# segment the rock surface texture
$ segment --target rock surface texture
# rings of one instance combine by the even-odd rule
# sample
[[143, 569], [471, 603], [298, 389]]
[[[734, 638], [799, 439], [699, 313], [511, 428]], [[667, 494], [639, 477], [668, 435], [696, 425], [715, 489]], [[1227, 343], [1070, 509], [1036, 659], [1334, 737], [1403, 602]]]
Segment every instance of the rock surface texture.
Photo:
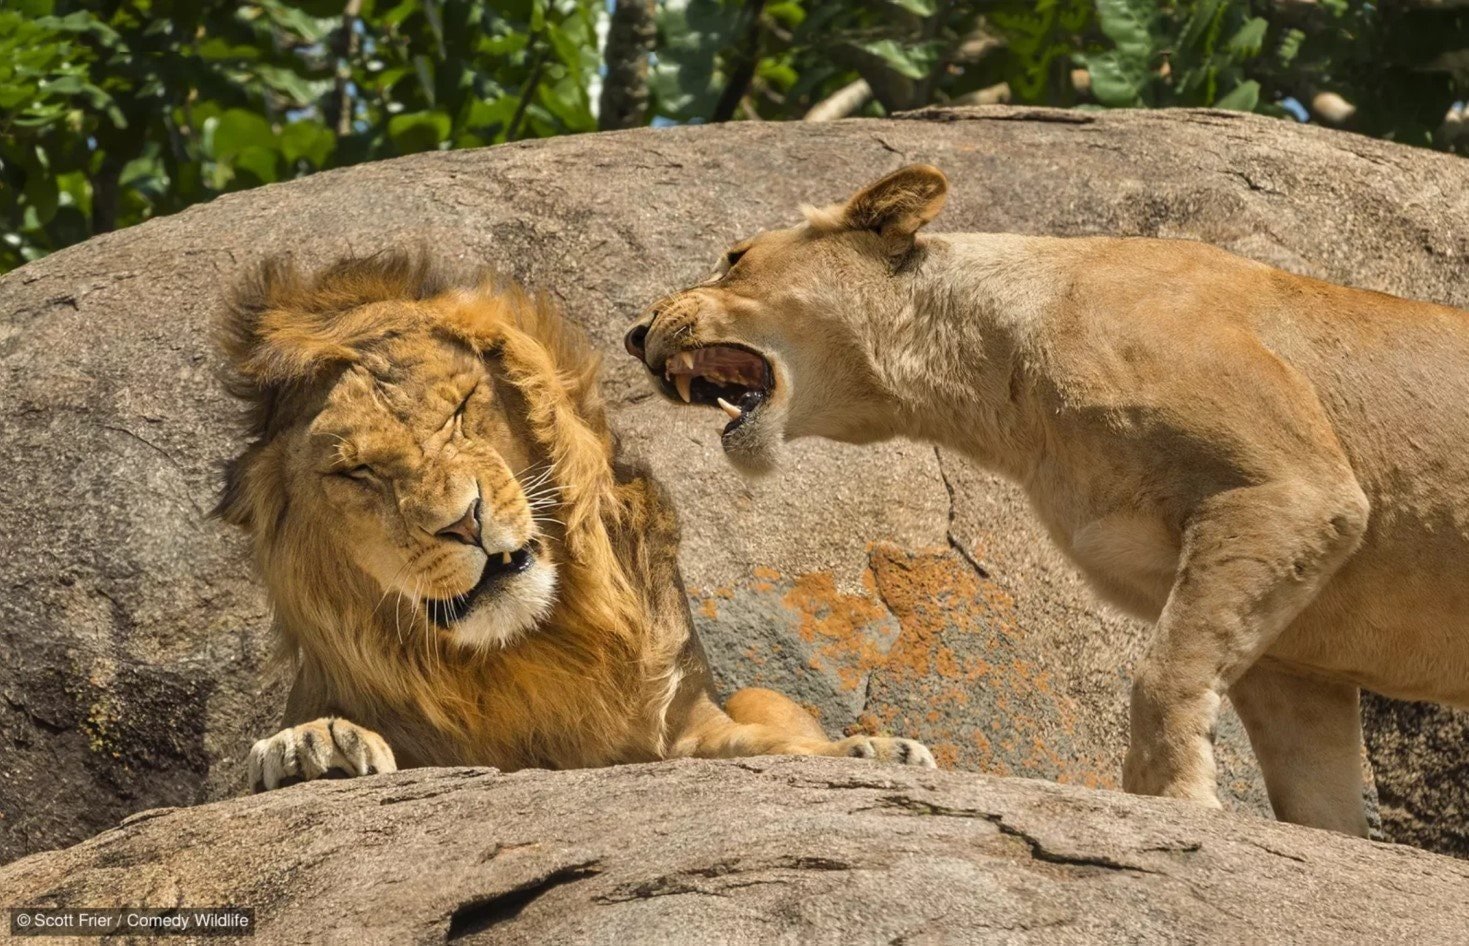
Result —
[[955, 773], [920, 773], [851, 760], [681, 762], [567, 773], [440, 769], [297, 787], [202, 807], [151, 812], [71, 849], [39, 854], [0, 869], [0, 903], [31, 906], [124, 903], [154, 906], [233, 903], [256, 910], [254, 944], [351, 943], [355, 946], [460, 943], [814, 944], [1069, 943], [1450, 943], [1469, 931], [1469, 862], [1165, 801], [1031, 781]]
[[[725, 464], [717, 442], [720, 414], [668, 408], [620, 347], [623, 328], [653, 298], [705, 275], [727, 243], [758, 229], [796, 221], [798, 203], [836, 201], [873, 176], [914, 160], [936, 163], [952, 177], [953, 197], [935, 229], [1156, 235], [1202, 239], [1301, 274], [1469, 307], [1469, 161], [1255, 116], [1186, 111], [1091, 114], [1001, 108], [925, 112], [894, 120], [647, 130], [409, 157], [245, 192], [60, 252], [0, 278], [0, 537], [0, 861], [81, 840], [139, 809], [225, 797], [240, 791], [247, 745], [275, 727], [285, 691], [267, 671], [268, 614], [238, 534], [206, 517], [221, 482], [220, 463], [236, 448], [235, 409], [217, 385], [210, 332], [221, 289], [264, 254], [289, 251], [311, 265], [345, 253], [420, 242], [454, 258], [487, 262], [558, 299], [608, 355], [605, 374], [616, 425], [674, 492], [685, 523], [684, 572], [703, 641], [724, 687], [760, 684], [790, 692], [817, 710], [830, 732], [863, 727], [924, 739], [946, 767], [1115, 787], [1125, 744], [1127, 678], [1146, 629], [1102, 611], [1040, 533], [1018, 492], [945, 453], [903, 442], [866, 450], [810, 441], [794, 444], [781, 477], [746, 483]], [[1379, 703], [1368, 714], [1388, 837], [1466, 853], [1463, 723], [1469, 715]], [[1227, 713], [1221, 727], [1222, 789], [1232, 808], [1268, 812], [1239, 724]]]

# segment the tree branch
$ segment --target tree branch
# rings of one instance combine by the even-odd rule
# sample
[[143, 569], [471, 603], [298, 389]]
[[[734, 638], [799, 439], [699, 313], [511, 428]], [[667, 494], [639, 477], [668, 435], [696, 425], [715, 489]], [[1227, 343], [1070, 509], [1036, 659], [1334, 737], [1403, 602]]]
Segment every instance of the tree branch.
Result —
[[872, 98], [873, 91], [867, 80], [859, 78], [841, 88], [813, 106], [804, 117], [804, 121], [817, 122], [831, 121], [848, 117], [861, 108]]
[[617, 0], [610, 22], [604, 53], [606, 69], [599, 107], [599, 129], [610, 130], [638, 127], [646, 123], [649, 101], [648, 77], [650, 56], [656, 41], [655, 0]]
[[710, 121], [723, 122], [730, 120], [744, 97], [758, 66], [760, 44], [761, 16], [766, 0], [746, 0], [744, 16], [746, 20], [746, 30], [740, 56], [715, 106]]
[[329, 103], [325, 117], [328, 125], [339, 137], [348, 135], [351, 131], [353, 104], [351, 98], [350, 86], [352, 74], [351, 60], [358, 48], [358, 38], [356, 26], [361, 10], [361, 0], [347, 0], [343, 12], [342, 23], [334, 37], [333, 51], [337, 60], [335, 72], [333, 96]]
[[515, 110], [507, 127], [505, 140], [508, 142], [516, 140], [523, 119], [526, 113], [531, 98], [537, 89], [547, 55], [547, 48], [537, 33], [531, 40], [535, 47], [535, 57]]

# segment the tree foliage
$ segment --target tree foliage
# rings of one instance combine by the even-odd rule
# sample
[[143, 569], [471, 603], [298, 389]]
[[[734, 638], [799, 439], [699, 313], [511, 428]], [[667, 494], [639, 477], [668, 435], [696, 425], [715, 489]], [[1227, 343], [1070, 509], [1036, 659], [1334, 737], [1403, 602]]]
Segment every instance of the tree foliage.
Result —
[[0, 213], [4, 215], [0, 270], [98, 233], [237, 190], [334, 167], [444, 147], [469, 147], [596, 128], [589, 90], [601, 64], [595, 31], [601, 3], [500, 0], [493, 4], [439, 0], [278, 0], [244, 3], [203, 0], [129, 0], [120, 3], [17, 0], [17, 7], [0, 13]]
[[1414, 144], [1469, 151], [1461, 107], [1469, 86], [1469, 5], [1457, 0], [901, 0], [258, 0], [9, 0], [0, 14], [0, 271], [85, 238], [229, 192], [353, 163], [435, 149], [466, 147], [634, 124], [802, 118], [824, 102], [817, 114], [884, 114], [928, 104], [1009, 101], [1073, 107], [1215, 106], [1310, 118]]

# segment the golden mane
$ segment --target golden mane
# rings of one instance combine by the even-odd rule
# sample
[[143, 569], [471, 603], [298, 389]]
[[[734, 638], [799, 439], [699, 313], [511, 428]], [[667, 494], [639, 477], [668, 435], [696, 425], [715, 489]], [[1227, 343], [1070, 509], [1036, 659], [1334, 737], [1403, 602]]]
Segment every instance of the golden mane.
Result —
[[[270, 590], [285, 653], [303, 668], [292, 700], [302, 712], [350, 711], [356, 719], [382, 727], [391, 718], [435, 764], [592, 765], [662, 754], [661, 715], [676, 680], [677, 655], [647, 631], [647, 594], [628, 576], [651, 556], [637, 522], [644, 488], [621, 484], [614, 472], [616, 449], [598, 387], [598, 362], [583, 333], [560, 317], [551, 303], [481, 271], [456, 273], [434, 266], [425, 254], [393, 252], [346, 259], [310, 276], [282, 257], [263, 262], [230, 298], [219, 341], [229, 363], [225, 384], [246, 403], [247, 448], [230, 465], [216, 514], [252, 532], [259, 568]], [[546, 535], [561, 569], [559, 595], [545, 626], [506, 650], [463, 650], [425, 630], [414, 646], [404, 646], [378, 586], [351, 564], [311, 553], [310, 510], [291, 509], [281, 494], [287, 465], [273, 444], [278, 436], [315, 414], [324, 389], [351, 365], [371, 362], [378, 344], [414, 334], [455, 342], [495, 362], [526, 405], [525, 426], [550, 465], [560, 523]]]

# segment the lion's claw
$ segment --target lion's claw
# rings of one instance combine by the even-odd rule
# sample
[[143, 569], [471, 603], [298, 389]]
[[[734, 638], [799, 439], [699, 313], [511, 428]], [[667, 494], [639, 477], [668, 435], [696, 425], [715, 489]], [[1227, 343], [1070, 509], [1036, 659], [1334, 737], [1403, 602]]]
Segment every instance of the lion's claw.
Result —
[[870, 759], [926, 768], [937, 768], [932, 752], [923, 744], [913, 739], [886, 737], [854, 736], [836, 743], [842, 754], [849, 757]]
[[397, 771], [397, 766], [391, 749], [377, 733], [340, 718], [326, 717], [311, 722], [284, 729], [272, 736], [256, 742], [248, 755], [250, 790], [257, 792], [273, 789], [296, 782], [322, 778], [338, 773], [349, 777]]

